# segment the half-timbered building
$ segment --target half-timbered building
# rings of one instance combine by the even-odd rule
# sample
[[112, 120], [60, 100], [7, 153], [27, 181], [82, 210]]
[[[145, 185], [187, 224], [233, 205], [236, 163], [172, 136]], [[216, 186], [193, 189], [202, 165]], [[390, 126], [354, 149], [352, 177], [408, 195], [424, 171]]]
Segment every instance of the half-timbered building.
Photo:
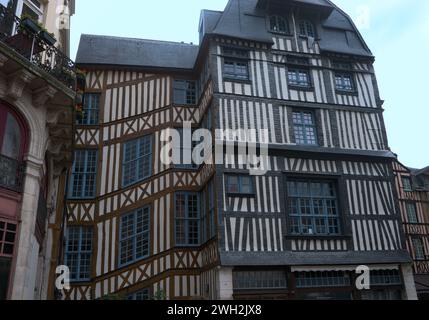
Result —
[[[407, 251], [395, 189], [393, 167], [395, 157], [389, 150], [383, 116], [383, 101], [380, 97], [373, 65], [374, 57], [350, 18], [329, 0], [230, 0], [223, 12], [202, 10], [199, 27], [200, 45], [91, 35], [82, 35], [77, 58], [78, 66], [87, 71], [84, 112], [77, 120], [75, 135], [75, 162], [69, 178], [64, 263], [70, 267], [72, 286], [63, 293], [65, 299], [99, 299], [112, 295], [135, 299], [165, 298], [170, 299], [243, 299], [251, 298], [308, 299], [416, 299], [410, 256]], [[212, 131], [216, 145], [237, 147], [241, 143], [251, 142], [268, 147], [263, 175], [251, 175], [250, 167], [228, 153], [221, 163], [197, 165], [166, 165], [162, 160], [162, 131], [171, 128], [181, 129], [185, 142], [184, 123], [193, 129], [204, 128]], [[359, 291], [355, 285], [357, 266], [369, 267], [371, 290]], [[215, 134], [215, 130], [256, 129], [256, 136]], [[189, 141], [177, 147], [185, 158], [190, 152], [192, 145]]]
[[396, 189], [398, 194], [400, 210], [401, 211], [403, 226], [406, 238], [406, 245], [413, 259], [413, 269], [415, 276], [416, 287], [419, 299], [429, 300], [429, 167], [422, 169], [415, 169], [409, 168], [397, 161], [394, 166]]

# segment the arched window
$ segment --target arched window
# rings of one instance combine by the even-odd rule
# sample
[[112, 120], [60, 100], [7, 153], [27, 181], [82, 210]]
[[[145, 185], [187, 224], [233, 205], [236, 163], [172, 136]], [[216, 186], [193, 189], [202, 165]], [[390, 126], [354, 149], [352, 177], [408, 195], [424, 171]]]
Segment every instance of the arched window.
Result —
[[308, 20], [301, 20], [299, 24], [300, 35], [303, 36], [315, 38], [315, 31], [313, 23]]
[[287, 20], [283, 17], [277, 15], [273, 15], [271, 16], [270, 17], [270, 31], [275, 32], [283, 33], [287, 33], [288, 31], [288, 29]]
[[19, 115], [6, 105], [0, 102], [0, 155], [16, 160], [22, 160], [23, 155], [26, 143], [26, 132], [25, 127]]
[[22, 162], [27, 143], [27, 131], [24, 122], [19, 115], [10, 107], [0, 101], [0, 188], [4, 188], [21, 193], [22, 183]]

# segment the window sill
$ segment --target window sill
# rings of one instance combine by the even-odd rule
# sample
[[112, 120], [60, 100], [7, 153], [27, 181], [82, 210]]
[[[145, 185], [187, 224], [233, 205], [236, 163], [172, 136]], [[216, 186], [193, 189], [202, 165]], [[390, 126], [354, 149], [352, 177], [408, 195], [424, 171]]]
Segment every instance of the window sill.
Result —
[[293, 33], [287, 32], [282, 32], [278, 31], [268, 30], [268, 32], [274, 35], [282, 36], [287, 37], [292, 37], [294, 36]]
[[252, 81], [248, 79], [247, 80], [245, 79], [241, 79], [230, 77], [225, 77], [227, 76], [223, 77], [224, 83], [225, 81], [230, 82], [234, 82], [248, 84], [252, 84]]
[[227, 197], [234, 198], [256, 198], [256, 195], [254, 194], [250, 194], [234, 193], [226, 193]]
[[358, 96], [358, 92], [354, 90], [353, 91], [345, 90], [336, 89], [335, 92], [336, 94], [345, 95], [354, 96]]
[[313, 86], [305, 87], [306, 86], [293, 85], [289, 84], [289, 89], [294, 90], [310, 92], [314, 92], [314, 88]]
[[351, 236], [339, 235], [287, 235], [284, 237], [288, 240], [307, 240], [309, 239], [314, 240], [350, 240], [351, 238]]

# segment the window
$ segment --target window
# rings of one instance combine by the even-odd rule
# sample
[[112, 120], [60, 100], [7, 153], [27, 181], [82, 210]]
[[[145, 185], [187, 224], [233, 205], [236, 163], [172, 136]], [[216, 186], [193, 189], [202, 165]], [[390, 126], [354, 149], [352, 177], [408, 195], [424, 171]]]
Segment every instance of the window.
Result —
[[152, 160], [152, 137], [148, 135], [132, 141], [130, 141], [124, 144], [123, 165], [123, 186], [125, 187], [133, 184], [143, 180], [151, 176]]
[[[193, 162], [192, 155], [194, 148], [200, 143], [197, 141], [193, 141], [192, 138], [193, 133], [191, 129], [185, 129], [185, 131], [181, 128], [176, 128], [180, 135], [180, 139], [179, 143], [173, 145], [173, 159], [180, 160], [180, 163], [173, 163], [175, 168], [186, 169], [194, 169], [199, 167]], [[190, 143], [185, 148], [185, 142]]]
[[21, 15], [22, 17], [27, 16], [31, 17], [32, 19], [36, 21], [41, 22], [43, 14], [43, 10], [44, 10], [43, 6], [41, 2], [37, 0], [24, 0], [22, 8], [22, 12]]
[[227, 181], [227, 192], [228, 194], [237, 195], [252, 195], [254, 194], [253, 185], [253, 181], [251, 177], [250, 176], [236, 175], [229, 175], [226, 177]]
[[291, 223], [291, 233], [294, 235], [340, 235], [340, 218], [338, 209], [338, 205], [336, 189], [333, 182], [323, 181], [292, 180], [287, 182], [288, 196], [288, 205]]
[[302, 272], [296, 273], [296, 288], [306, 288], [329, 287], [345, 287], [350, 285], [350, 278], [348, 274], [344, 272], [338, 271], [327, 271], [323, 272]]
[[407, 203], [406, 206], [408, 219], [408, 223], [413, 224], [417, 224], [418, 222], [416, 207], [415, 203]]
[[283, 33], [287, 33], [288, 31], [288, 27], [287, 20], [283, 17], [277, 15], [273, 15], [271, 16], [270, 17], [270, 31], [274, 32]]
[[69, 227], [67, 231], [67, 238], [65, 258], [65, 264], [70, 268], [70, 281], [88, 281], [91, 277], [91, 259], [93, 247], [93, 229], [90, 227]]
[[202, 194], [202, 210], [203, 210], [201, 219], [202, 233], [202, 243], [204, 243], [216, 236], [215, 212], [215, 203], [214, 184], [214, 180], [212, 180], [208, 183], [207, 187]]
[[335, 72], [335, 81], [336, 89], [342, 91], [354, 91], [353, 77], [351, 74], [347, 73], [341, 73], [337, 72], [336, 74]]
[[410, 178], [405, 176], [403, 177], [402, 178], [403, 190], [408, 192], [412, 192], [412, 183]]
[[400, 274], [398, 270], [375, 270], [370, 272], [370, 281], [372, 286], [377, 286], [396, 285], [401, 285], [402, 282]]
[[214, 180], [211, 180], [208, 185], [209, 206], [209, 239], [210, 239], [216, 236], [216, 223], [215, 218], [216, 220], [215, 212], [215, 208], [216, 206], [215, 199]]
[[77, 117], [77, 124], [82, 125], [97, 125], [99, 122], [99, 110], [100, 98], [100, 94], [86, 94], [84, 95], [82, 115]]
[[196, 193], [184, 193], [180, 192], [175, 194], [175, 240], [177, 246], [196, 246], [200, 244], [200, 228], [199, 205], [199, 195]]
[[0, 221], [0, 257], [12, 257], [13, 255], [16, 236], [17, 230], [17, 225], [13, 223], [9, 223], [4, 221]]
[[6, 300], [7, 299], [7, 295], [9, 284], [9, 279], [12, 261], [12, 259], [10, 258], [4, 258], [0, 257], [0, 301]]
[[249, 80], [248, 60], [249, 56], [248, 51], [244, 50], [228, 48], [224, 48], [223, 51], [225, 56], [224, 63], [224, 77], [232, 79], [241, 80]]
[[127, 295], [127, 300], [142, 301], [146, 301], [151, 300], [150, 290], [146, 288], [140, 291]]
[[24, 151], [25, 137], [24, 127], [19, 120], [17, 115], [10, 109], [6, 106], [0, 103], [0, 155], [16, 160], [21, 160], [22, 155]]
[[308, 70], [301, 69], [289, 68], [288, 73], [288, 81], [289, 85], [293, 86], [297, 86], [301, 87], [308, 88], [311, 86], [310, 77]]
[[96, 189], [97, 163], [97, 150], [75, 150], [75, 156], [71, 180], [71, 193], [70, 197], [74, 199], [82, 199], [91, 198], [95, 197]]
[[318, 145], [317, 138], [317, 133], [316, 126], [312, 112], [297, 111], [293, 111], [293, 123], [294, 127], [295, 143], [299, 145]]
[[314, 26], [310, 21], [306, 20], [301, 20], [299, 24], [300, 35], [303, 36], [315, 38], [315, 35]]
[[287, 272], [280, 270], [272, 270], [268, 271], [235, 271], [233, 274], [233, 284], [234, 290], [256, 290], [279, 289], [287, 289]]
[[197, 92], [196, 87], [197, 89], [196, 81], [184, 80], [174, 80], [174, 103], [178, 105], [196, 105], [197, 101]]
[[421, 238], [413, 238], [412, 241], [415, 254], [415, 259], [419, 261], [425, 261], [426, 259], [423, 241]]
[[120, 244], [119, 249], [120, 265], [123, 266], [140, 260], [149, 256], [150, 248], [150, 207], [144, 207], [121, 217], [120, 226]]

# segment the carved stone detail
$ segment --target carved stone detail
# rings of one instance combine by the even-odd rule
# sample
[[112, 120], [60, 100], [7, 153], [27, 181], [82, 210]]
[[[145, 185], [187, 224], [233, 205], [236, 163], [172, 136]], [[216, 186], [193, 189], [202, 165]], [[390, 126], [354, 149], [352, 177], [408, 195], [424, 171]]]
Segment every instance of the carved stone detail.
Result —
[[22, 95], [23, 92], [26, 85], [32, 81], [35, 77], [33, 74], [23, 69], [11, 74], [8, 78], [8, 86], [6, 94], [8, 96], [12, 99], [15, 100], [19, 99]]

